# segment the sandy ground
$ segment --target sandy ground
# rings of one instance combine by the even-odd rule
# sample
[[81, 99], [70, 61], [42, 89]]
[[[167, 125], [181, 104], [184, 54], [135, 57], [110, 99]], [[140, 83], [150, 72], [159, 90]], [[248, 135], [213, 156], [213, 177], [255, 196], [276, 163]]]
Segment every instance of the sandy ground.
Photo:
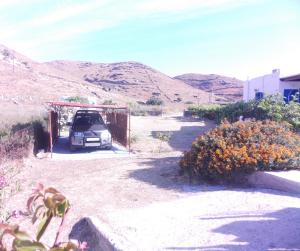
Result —
[[[296, 195], [263, 189], [242, 189], [203, 185], [199, 186], [192, 186], [183, 178], [178, 175], [178, 163], [183, 150], [187, 150], [196, 136], [215, 126], [210, 122], [185, 120], [177, 115], [160, 117], [132, 117], [132, 132], [135, 142], [132, 146], [134, 154], [125, 158], [120, 158], [89, 160], [68, 160], [30, 159], [21, 174], [23, 190], [9, 201], [10, 209], [22, 209], [33, 185], [40, 181], [47, 186], [54, 186], [68, 197], [72, 205], [72, 209], [67, 217], [63, 238], [66, 239], [73, 225], [83, 217], [93, 216], [108, 226], [116, 233], [131, 242], [141, 250], [300, 250], [300, 199]], [[166, 132], [170, 134], [169, 142], [162, 142], [155, 136], [160, 132]], [[21, 224], [29, 230], [28, 220], [24, 219]], [[47, 237], [48, 242], [54, 234], [52, 228]]]

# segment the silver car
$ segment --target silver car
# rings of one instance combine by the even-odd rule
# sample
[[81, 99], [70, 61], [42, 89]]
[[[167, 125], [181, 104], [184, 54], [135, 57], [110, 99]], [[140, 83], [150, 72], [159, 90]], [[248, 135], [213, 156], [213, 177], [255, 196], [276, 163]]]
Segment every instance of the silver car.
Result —
[[91, 110], [78, 110], [75, 115], [69, 131], [69, 145], [71, 152], [78, 148], [84, 148], [93, 147], [105, 149], [111, 149], [112, 145], [112, 137], [99, 112]]

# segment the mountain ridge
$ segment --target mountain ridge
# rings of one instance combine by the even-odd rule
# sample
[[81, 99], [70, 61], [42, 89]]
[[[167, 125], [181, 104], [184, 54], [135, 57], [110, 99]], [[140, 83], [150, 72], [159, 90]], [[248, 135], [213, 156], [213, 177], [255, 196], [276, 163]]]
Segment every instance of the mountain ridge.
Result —
[[[106, 100], [112, 100], [120, 104], [125, 104], [134, 102], [145, 103], [150, 97], [154, 96], [158, 97], [164, 101], [166, 107], [183, 107], [187, 104], [206, 103], [210, 102], [211, 94], [182, 80], [177, 77], [173, 78], [149, 66], [139, 62], [132, 61], [109, 63], [101, 63], [85, 61], [61, 60], [55, 60], [47, 62], [38, 62], [18, 52], [0, 44], [0, 94], [5, 97], [1, 102], [11, 103], [18, 105], [22, 104], [41, 105], [48, 101], [59, 100], [64, 96], [91, 96], [95, 98], [100, 105]], [[225, 102], [226, 98], [216, 96], [220, 102]]]
[[224, 98], [229, 102], [238, 101], [242, 99], [243, 87], [243, 81], [236, 78], [215, 74], [207, 74], [191, 73], [182, 74], [174, 77], [176, 79], [178, 79], [194, 87], [202, 90], [207, 92], [211, 92], [218, 97]]

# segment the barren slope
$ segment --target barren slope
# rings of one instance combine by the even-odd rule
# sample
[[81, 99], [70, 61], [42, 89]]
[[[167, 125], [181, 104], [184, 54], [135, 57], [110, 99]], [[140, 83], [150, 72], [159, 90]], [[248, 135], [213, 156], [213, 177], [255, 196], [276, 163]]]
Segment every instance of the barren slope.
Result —
[[78, 95], [80, 96], [95, 97], [100, 103], [106, 99], [113, 99], [124, 103], [128, 100], [119, 95], [106, 92], [68, 73], [55, 68], [47, 64], [34, 61], [0, 44], [0, 104], [6, 108], [5, 110], [1, 110], [0, 115], [6, 114], [11, 112], [16, 114], [19, 110], [23, 114], [23, 109], [28, 110], [39, 110], [46, 101], [59, 100], [64, 96], [73, 96]]
[[189, 73], [174, 77], [174, 79], [181, 80], [190, 85], [196, 88], [209, 92], [213, 92], [216, 96], [220, 97], [225, 98], [229, 101], [237, 101], [242, 99], [243, 85], [243, 81], [234, 78], [213, 74], [209, 74], [209, 75]]
[[[55, 61], [43, 63], [35, 61], [17, 52], [0, 44], [0, 101], [7, 109], [0, 112], [0, 117], [5, 113], [11, 112], [14, 116], [17, 110], [23, 113], [29, 106], [33, 112], [40, 108], [46, 101], [55, 100], [60, 100], [65, 96], [77, 96], [94, 97], [99, 104], [107, 100], [112, 100], [119, 104], [123, 104], [136, 101], [142, 103], [146, 102], [151, 96], [156, 96], [160, 98], [164, 101], [166, 107], [172, 109], [181, 109], [188, 103], [206, 103], [213, 99], [211, 95], [204, 90], [194, 87], [178, 79], [172, 78], [150, 67], [140, 63], [134, 62], [124, 62], [107, 64], [76, 61]], [[224, 102], [224, 97], [218, 99]]]
[[104, 90], [111, 93], [117, 93], [134, 99], [141, 102], [145, 102], [150, 96], [158, 96], [165, 101], [166, 104], [182, 104], [189, 101], [196, 102], [208, 102], [209, 96], [206, 92], [197, 89], [179, 80], [171, 78], [164, 74], [146, 65], [136, 62], [124, 62], [107, 64], [86, 62], [62, 61], [53, 61], [46, 64], [68, 73], [96, 86], [98, 86]]

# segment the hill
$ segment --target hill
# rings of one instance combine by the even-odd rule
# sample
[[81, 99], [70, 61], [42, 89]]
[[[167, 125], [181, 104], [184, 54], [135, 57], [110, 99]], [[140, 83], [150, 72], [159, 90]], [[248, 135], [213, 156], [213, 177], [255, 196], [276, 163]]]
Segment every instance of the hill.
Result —
[[[0, 110], [0, 116], [10, 112], [15, 116], [17, 111], [22, 115], [30, 109], [35, 113], [38, 109], [42, 109], [46, 101], [60, 100], [66, 96], [74, 96], [93, 97], [99, 105], [108, 99], [118, 104], [135, 103], [143, 104], [152, 96], [158, 97], [164, 101], [165, 107], [172, 109], [181, 109], [188, 104], [197, 103], [206, 103], [213, 100], [217, 102], [225, 102], [229, 100], [240, 98], [241, 81], [231, 78], [215, 75], [187, 74], [173, 78], [149, 66], [136, 62], [121, 62], [108, 64], [77, 61], [60, 60], [48, 62], [38, 62], [15, 51], [3, 45], [0, 45], [0, 104], [8, 109]], [[214, 94], [208, 93], [213, 85]], [[218, 91], [221, 87], [224, 89], [219, 93]]]
[[235, 78], [229, 77], [213, 74], [206, 75], [202, 74], [188, 73], [190, 74], [185, 74], [174, 77], [174, 79], [180, 80], [194, 87], [202, 90], [207, 92], [211, 92], [219, 98], [225, 98], [229, 102], [237, 101], [242, 100], [243, 88], [243, 81], [239, 80]]
[[37, 115], [44, 110], [45, 106], [44, 106], [47, 101], [59, 100], [64, 96], [76, 96], [101, 97], [101, 100], [110, 99], [114, 99], [124, 103], [127, 101], [121, 96], [109, 93], [108, 93], [69, 74], [54, 68], [44, 63], [37, 62], [17, 52], [0, 44], [0, 105], [6, 109], [0, 109], [0, 116], [2, 117], [14, 119], [19, 116], [26, 117], [34, 115]]
[[53, 61], [47, 63], [47, 65], [68, 73], [87, 83], [92, 84], [99, 87], [106, 92], [114, 93], [131, 98], [141, 103], [143, 103], [152, 96], [157, 96], [161, 98], [166, 105], [183, 104], [187, 102], [199, 102], [203, 103], [208, 102], [209, 96], [206, 92], [196, 89], [180, 80], [174, 79], [146, 65], [136, 62], [122, 62], [109, 64], [85, 62], [65, 61]]

